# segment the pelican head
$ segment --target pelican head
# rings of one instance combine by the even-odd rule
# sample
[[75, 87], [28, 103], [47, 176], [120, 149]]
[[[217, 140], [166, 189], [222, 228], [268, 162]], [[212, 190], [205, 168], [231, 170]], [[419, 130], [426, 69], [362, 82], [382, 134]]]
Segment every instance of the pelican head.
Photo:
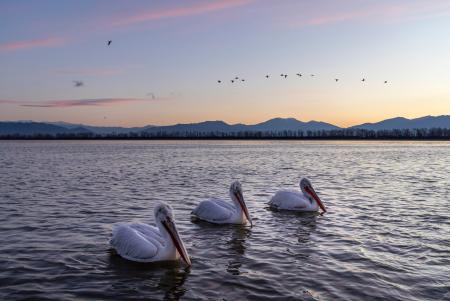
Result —
[[322, 210], [324, 212], [326, 212], [327, 211], [325, 207], [312, 186], [311, 182], [306, 178], [302, 178], [300, 182], [300, 187], [302, 192], [306, 195], [314, 199]]
[[247, 207], [245, 203], [242, 191], [242, 187], [239, 181], [234, 181], [230, 186], [230, 197], [236, 202], [237, 202], [240, 207], [244, 213], [246, 218], [250, 223], [251, 227], [252, 225], [252, 221], [249, 214]]
[[183, 242], [180, 237], [174, 221], [174, 217], [172, 212], [172, 208], [169, 204], [162, 203], [157, 204], [154, 209], [155, 220], [157, 224], [161, 224], [168, 234], [179, 254], [185, 263], [189, 266], [191, 266], [191, 262], [188, 254]]

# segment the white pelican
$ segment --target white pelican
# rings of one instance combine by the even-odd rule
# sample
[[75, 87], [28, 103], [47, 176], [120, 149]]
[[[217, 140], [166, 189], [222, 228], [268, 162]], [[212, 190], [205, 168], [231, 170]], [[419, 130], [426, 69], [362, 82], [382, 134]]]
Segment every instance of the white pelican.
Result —
[[291, 190], [280, 190], [276, 192], [274, 196], [270, 199], [269, 206], [272, 208], [282, 210], [288, 210], [304, 212], [311, 212], [318, 211], [319, 207], [321, 208], [323, 212], [326, 212], [326, 209], [322, 202], [316, 193], [309, 180], [304, 177], [300, 182], [301, 191]]
[[208, 199], [200, 202], [198, 206], [192, 211], [192, 214], [199, 219], [213, 223], [220, 224], [246, 224], [248, 221], [252, 227], [252, 221], [243, 197], [241, 184], [237, 180], [231, 184], [229, 191], [230, 197], [233, 203], [228, 202], [220, 199]]
[[156, 227], [141, 223], [132, 223], [116, 225], [113, 229], [110, 244], [117, 252], [122, 257], [129, 260], [139, 262], [145, 262], [168, 261], [177, 260], [181, 257], [186, 264], [190, 266], [191, 262], [186, 249], [178, 233], [174, 220], [171, 207], [164, 203], [160, 203], [154, 208], [155, 221]]

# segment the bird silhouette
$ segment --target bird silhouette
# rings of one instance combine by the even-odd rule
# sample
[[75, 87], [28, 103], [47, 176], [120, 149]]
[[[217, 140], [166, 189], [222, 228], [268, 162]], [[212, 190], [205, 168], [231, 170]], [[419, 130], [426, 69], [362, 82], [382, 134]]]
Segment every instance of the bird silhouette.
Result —
[[223, 81], [219, 80], [216, 82], [220, 83]]
[[314, 77], [316, 75], [312, 74], [311, 73], [311, 77]]
[[246, 81], [244, 80], [246, 79], [241, 79], [242, 82]]
[[285, 74], [280, 74], [281, 77], [285, 76], [283, 75]]
[[340, 80], [336, 78], [335, 81], [338, 82]]
[[235, 79], [236, 80], [238, 80], [240, 78], [236, 76]]
[[77, 81], [73, 81], [74, 85], [74, 87], [80, 87], [84, 85], [84, 82], [82, 81], [75, 80]]
[[365, 78], [364, 79], [363, 77], [362, 82], [365, 82]]
[[269, 78], [269, 75], [264, 76], [267, 78]]
[[107, 42], [107, 46], [110, 46], [112, 42], [112, 40], [108, 40]]
[[300, 77], [303, 75], [300, 73], [295, 74]]
[[284, 76], [285, 80], [286, 79], [288, 75], [286, 73]]
[[232, 78], [231, 83], [234, 83], [234, 80]]
[[389, 83], [387, 82], [389, 81], [384, 81], [385, 84]]

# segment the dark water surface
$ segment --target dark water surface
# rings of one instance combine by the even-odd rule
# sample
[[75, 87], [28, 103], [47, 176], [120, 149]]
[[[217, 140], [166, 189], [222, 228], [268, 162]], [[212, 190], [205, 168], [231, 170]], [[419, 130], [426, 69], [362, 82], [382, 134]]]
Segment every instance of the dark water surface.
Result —
[[[262, 300], [266, 299], [287, 300], [450, 300], [450, 143], [426, 142], [226, 142], [214, 141], [198, 142], [72, 141], [0, 142], [0, 300], [40, 299], [57, 300], [159, 300]], [[156, 201], [165, 201], [173, 206], [178, 227], [193, 261], [191, 269], [185, 269], [180, 265], [146, 265], [130, 263], [111, 253], [108, 243], [112, 226], [116, 222], [137, 221], [153, 223], [153, 207]], [[189, 213], [199, 200], [208, 196], [227, 197], [229, 185], [234, 178], [241, 181], [250, 213], [253, 217], [254, 227], [220, 226], [191, 222]], [[330, 212], [322, 216], [290, 214], [268, 211], [266, 203], [279, 187], [297, 188], [300, 176], [308, 176]]]

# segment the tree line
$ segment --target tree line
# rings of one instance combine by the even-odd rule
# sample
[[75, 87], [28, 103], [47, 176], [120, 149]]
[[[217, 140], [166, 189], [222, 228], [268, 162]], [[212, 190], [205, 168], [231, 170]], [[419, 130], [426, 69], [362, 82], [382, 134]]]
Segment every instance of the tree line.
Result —
[[300, 139], [342, 139], [381, 140], [385, 139], [400, 140], [428, 140], [450, 140], [450, 128], [432, 128], [430, 129], [404, 129], [382, 130], [353, 129], [304, 131], [298, 130], [266, 131], [245, 131], [231, 132], [209, 131], [173, 131], [169, 132], [163, 131], [148, 131], [124, 133], [113, 133], [107, 134], [85, 133], [35, 134], [0, 134], [0, 139], [6, 140], [21, 139]]

